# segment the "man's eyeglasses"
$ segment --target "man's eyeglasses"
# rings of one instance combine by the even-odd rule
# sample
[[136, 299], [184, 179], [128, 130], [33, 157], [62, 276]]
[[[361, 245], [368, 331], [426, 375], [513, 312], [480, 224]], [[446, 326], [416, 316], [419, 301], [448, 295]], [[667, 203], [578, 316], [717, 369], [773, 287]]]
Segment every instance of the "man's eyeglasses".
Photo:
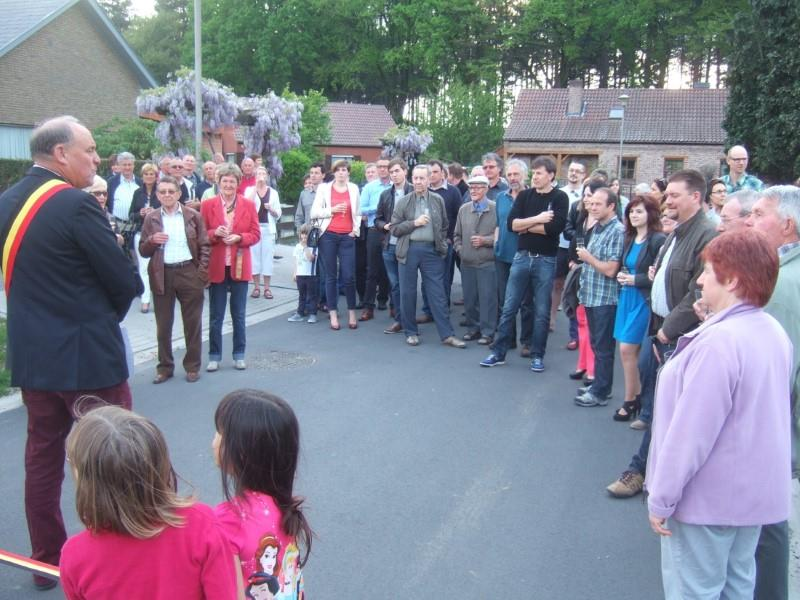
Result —
[[178, 193], [178, 191], [174, 190], [169, 190], [157, 189], [157, 194], [162, 195], [174, 195]]
[[108, 192], [104, 190], [105, 191], [94, 191], [90, 192], [90, 194], [96, 197], [106, 197], [108, 196]]
[[728, 159], [734, 162], [744, 162], [748, 160], [748, 157], [731, 157]]

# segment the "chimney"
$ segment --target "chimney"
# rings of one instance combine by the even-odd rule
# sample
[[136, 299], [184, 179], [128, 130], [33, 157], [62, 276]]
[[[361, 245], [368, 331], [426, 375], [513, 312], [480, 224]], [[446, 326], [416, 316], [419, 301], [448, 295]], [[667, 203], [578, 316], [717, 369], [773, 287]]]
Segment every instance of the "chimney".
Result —
[[582, 81], [579, 79], [573, 79], [568, 82], [568, 95], [567, 116], [582, 116], [584, 112], [583, 87]]

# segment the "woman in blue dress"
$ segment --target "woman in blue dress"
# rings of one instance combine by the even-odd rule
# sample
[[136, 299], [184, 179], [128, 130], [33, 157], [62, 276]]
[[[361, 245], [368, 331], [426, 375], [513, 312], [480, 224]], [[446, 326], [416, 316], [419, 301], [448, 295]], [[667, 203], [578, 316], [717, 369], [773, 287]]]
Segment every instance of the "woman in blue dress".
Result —
[[613, 336], [619, 343], [625, 383], [624, 405], [613, 415], [614, 420], [627, 421], [640, 411], [640, 384], [638, 366], [638, 358], [642, 341], [646, 334], [650, 315], [649, 298], [652, 282], [649, 277], [649, 267], [653, 265], [666, 238], [661, 232], [660, 209], [657, 199], [649, 194], [635, 196], [626, 207], [624, 216], [625, 240], [622, 263], [617, 279], [621, 287], [619, 297]]

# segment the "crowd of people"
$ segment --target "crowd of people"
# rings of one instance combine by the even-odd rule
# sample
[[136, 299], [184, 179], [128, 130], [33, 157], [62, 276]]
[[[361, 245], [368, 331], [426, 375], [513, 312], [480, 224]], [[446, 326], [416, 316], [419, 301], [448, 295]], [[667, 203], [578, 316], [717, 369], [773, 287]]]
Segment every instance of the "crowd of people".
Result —
[[[329, 330], [340, 331], [339, 296], [345, 297], [349, 330], [389, 310], [386, 334], [402, 333], [408, 346], [420, 346], [420, 325], [433, 322], [442, 343], [458, 349], [473, 341], [489, 350], [479, 367], [501, 366], [515, 347], [534, 373], [544, 373], [547, 346], [560, 306], [569, 321], [568, 349], [577, 351], [577, 368], [562, 373], [581, 384], [573, 400], [577, 407], [606, 406], [612, 397], [617, 341], [624, 380], [624, 398], [612, 417], [645, 432], [629, 467], [606, 489], [614, 497], [627, 499], [647, 489], [651, 528], [662, 537], [662, 571], [666, 598], [788, 598], [790, 479], [800, 475], [796, 405], [800, 387], [798, 292], [800, 287], [800, 188], [786, 185], [766, 186], [747, 171], [747, 149], [736, 145], [727, 152], [729, 174], [712, 180], [689, 168], [635, 188], [629, 199], [621, 195], [618, 180], [575, 161], [568, 166], [566, 184], [557, 186], [557, 164], [549, 157], [507, 161], [490, 152], [470, 171], [435, 160], [410, 168], [400, 159], [382, 158], [366, 169], [371, 179], [361, 188], [351, 181], [348, 161], [311, 166], [294, 214], [299, 241], [292, 256], [300, 301], [288, 321], [317, 323], [317, 312], [328, 313]], [[87, 394], [128, 410], [131, 405], [120, 322], [137, 294], [143, 313], [154, 307], [159, 355], [153, 384], [165, 383], [175, 372], [171, 343], [175, 302], [179, 302], [187, 345], [183, 366], [189, 383], [199, 380], [202, 361], [201, 318], [206, 287], [209, 298], [210, 339], [206, 372], [218, 371], [222, 361], [222, 322], [230, 296], [233, 367], [246, 369], [245, 305], [248, 299], [269, 298], [280, 200], [266, 169], [247, 156], [239, 166], [222, 161], [205, 163], [199, 176], [193, 156], [145, 164], [138, 179], [129, 153], [117, 155], [117, 172], [107, 182], [95, 176], [98, 160], [89, 131], [67, 116], [45, 123], [31, 138], [35, 167], [0, 199], [0, 225], [4, 234], [3, 270], [8, 298], [12, 384], [21, 386], [30, 421], [26, 463], [26, 500], [34, 557], [65, 568], [65, 589], [88, 589], [100, 582], [83, 579], [100, 555], [131, 553], [130, 538], [150, 540], [156, 565], [159, 554], [195, 538], [216, 586], [237, 586], [234, 572], [213, 559], [228, 540], [236, 549], [239, 585], [253, 598], [259, 586], [273, 595], [299, 591], [299, 540], [307, 552], [312, 534], [291, 491], [297, 455], [297, 422], [287, 404], [275, 397], [247, 390], [226, 396], [217, 412], [214, 446], [228, 502], [212, 512], [174, 493], [174, 479], [162, 436], [150, 422], [116, 407], [89, 411], [66, 441], [66, 451], [77, 477], [79, 513], [90, 532], [115, 535], [80, 535], [67, 543], [58, 505], [66, 434]], [[104, 467], [112, 437], [121, 451], [112, 460], [146, 456], [156, 498], [125, 506], [109, 490], [127, 482], [112, 480]], [[63, 296], [38, 292], [36, 276], [52, 251], [63, 258]], [[73, 371], [30, 372], [27, 352], [55, 333], [66, 337], [47, 362]], [[261, 540], [240, 528], [242, 511], [260, 515], [267, 505], [281, 518]], [[97, 309], [94, 337], [73, 317], [89, 292]], [[263, 451], [276, 459], [256, 473], [236, 458]], [[219, 541], [202, 533], [214, 517], [227, 524]], [[86, 371], [73, 362], [98, 354], [105, 368]], [[20, 245], [23, 239], [55, 239], [64, 246]], [[451, 295], [455, 268], [460, 269], [463, 299]], [[451, 318], [463, 304], [462, 334], [457, 334]], [[257, 424], [286, 438], [252, 432]], [[287, 564], [283, 581], [277, 576], [279, 561]], [[79, 240], [75, 238], [75, 222], [83, 223]], [[252, 449], [269, 438], [271, 448]], [[57, 419], [44, 410], [57, 405]]]

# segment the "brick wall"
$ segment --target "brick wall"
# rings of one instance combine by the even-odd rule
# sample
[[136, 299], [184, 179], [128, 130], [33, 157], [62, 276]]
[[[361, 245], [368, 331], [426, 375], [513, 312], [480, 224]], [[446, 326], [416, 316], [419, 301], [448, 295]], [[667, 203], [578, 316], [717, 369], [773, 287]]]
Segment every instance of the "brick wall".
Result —
[[135, 74], [98, 31], [94, 21], [88, 15], [89, 8], [79, 2], [0, 59], [0, 122], [18, 125], [31, 125], [46, 118], [62, 114], [70, 114], [78, 118], [91, 128], [101, 124], [116, 116], [127, 118], [136, 117], [135, 100], [141, 88]]
[[[633, 183], [648, 182], [663, 176], [666, 159], [683, 159], [684, 167], [710, 171], [715, 175], [719, 173], [720, 160], [724, 157], [723, 146], [679, 145], [661, 145], [625, 144], [623, 150], [624, 158], [636, 158], [636, 174]], [[598, 166], [605, 169], [611, 173], [616, 174], [618, 168], [619, 144], [558, 144], [513, 142], [505, 144], [504, 150], [508, 157], [516, 157], [528, 160], [541, 154], [545, 154], [557, 156], [561, 154], [565, 160], [564, 168], [568, 159], [568, 155], [593, 155], [598, 157]], [[565, 169], [558, 175], [562, 180], [565, 175]]]

